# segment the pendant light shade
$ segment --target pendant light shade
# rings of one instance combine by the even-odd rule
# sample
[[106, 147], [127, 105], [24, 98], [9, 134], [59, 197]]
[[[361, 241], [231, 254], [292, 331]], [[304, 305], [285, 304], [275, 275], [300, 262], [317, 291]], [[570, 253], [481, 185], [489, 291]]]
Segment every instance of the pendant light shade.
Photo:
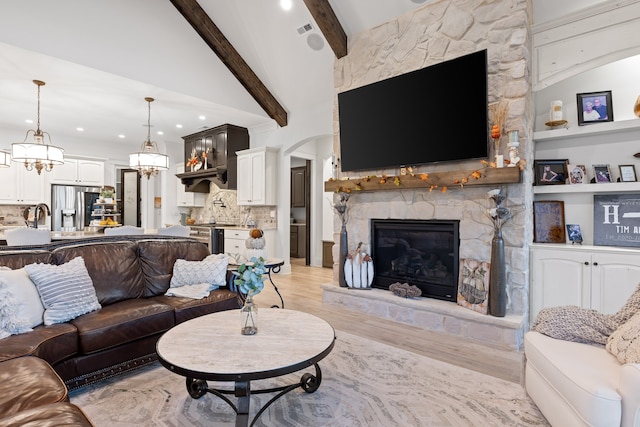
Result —
[[151, 127], [150, 120], [151, 103], [155, 99], [148, 97], [144, 100], [148, 102], [148, 134], [146, 139], [143, 143], [139, 152], [133, 153], [130, 154], [130, 167], [138, 170], [141, 176], [144, 175], [149, 179], [152, 175], [156, 176], [160, 170], [169, 170], [169, 161], [168, 156], [160, 153], [158, 149], [157, 144], [150, 139], [150, 131]]
[[[24, 142], [18, 143], [13, 143], [11, 157], [14, 162], [22, 162], [27, 170], [36, 170], [39, 175], [42, 170], [51, 171], [54, 165], [64, 164], [64, 150], [50, 144], [51, 138], [47, 132], [43, 132], [40, 128], [40, 88], [46, 83], [38, 80], [32, 80], [37, 87], [37, 130], [27, 130]], [[8, 153], [5, 153], [4, 158], [0, 153], [0, 164], [3, 164], [2, 160], [6, 160]], [[31, 132], [33, 135], [33, 142], [26, 142]], [[50, 140], [48, 145], [45, 140], [45, 135]]]

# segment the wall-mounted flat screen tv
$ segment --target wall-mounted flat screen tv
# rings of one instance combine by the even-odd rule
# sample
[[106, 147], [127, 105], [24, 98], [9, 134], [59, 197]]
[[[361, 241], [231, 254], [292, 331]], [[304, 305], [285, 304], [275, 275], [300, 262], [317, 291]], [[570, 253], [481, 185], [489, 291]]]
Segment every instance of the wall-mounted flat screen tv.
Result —
[[487, 158], [489, 146], [488, 127], [487, 51], [483, 50], [338, 94], [340, 141], [340, 163], [342, 171], [352, 171], [410, 166], [436, 162], [445, 162]]

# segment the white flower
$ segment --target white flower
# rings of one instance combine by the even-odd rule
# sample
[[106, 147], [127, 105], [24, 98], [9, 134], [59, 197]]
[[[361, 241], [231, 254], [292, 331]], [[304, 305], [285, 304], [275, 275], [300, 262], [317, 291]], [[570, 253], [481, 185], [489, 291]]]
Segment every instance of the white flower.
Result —
[[495, 189], [488, 191], [487, 194], [489, 198], [492, 198], [500, 194], [501, 190], [499, 189]]
[[497, 216], [497, 208], [490, 208], [492, 209], [488, 209], [488, 212], [491, 217], [494, 218]]

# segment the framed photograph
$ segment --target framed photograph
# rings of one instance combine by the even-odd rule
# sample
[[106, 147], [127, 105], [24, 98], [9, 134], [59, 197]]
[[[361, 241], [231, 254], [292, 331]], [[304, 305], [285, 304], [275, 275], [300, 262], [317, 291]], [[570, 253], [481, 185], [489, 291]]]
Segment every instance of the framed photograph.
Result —
[[533, 201], [534, 215], [534, 242], [539, 243], [565, 243], [566, 239], [565, 234], [564, 205], [564, 201]]
[[619, 165], [620, 177], [620, 181], [623, 182], [636, 182], [637, 178], [634, 165]]
[[579, 224], [567, 224], [566, 226], [568, 238], [572, 243], [573, 244], [581, 244], [583, 240], [581, 229]]
[[612, 92], [610, 91], [602, 91], [600, 92], [582, 93], [577, 95], [578, 124], [581, 126], [588, 124], [613, 121]]
[[567, 159], [554, 159], [550, 160], [534, 160], [535, 180], [535, 185], [563, 185], [566, 183], [567, 173]]
[[597, 183], [608, 183], [613, 182], [609, 165], [607, 164], [595, 164], [593, 166], [595, 181]]
[[587, 174], [585, 165], [571, 165], [571, 164], [567, 166], [568, 171], [569, 183], [574, 185], [577, 184], [586, 184], [589, 182]]

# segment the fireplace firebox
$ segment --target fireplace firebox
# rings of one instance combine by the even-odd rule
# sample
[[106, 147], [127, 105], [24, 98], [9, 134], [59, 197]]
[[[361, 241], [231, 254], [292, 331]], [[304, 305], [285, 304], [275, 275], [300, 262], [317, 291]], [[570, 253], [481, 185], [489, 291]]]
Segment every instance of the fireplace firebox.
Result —
[[459, 261], [459, 220], [410, 220], [388, 219], [371, 219], [371, 238], [372, 242], [371, 253], [375, 272], [372, 287], [383, 289], [388, 289], [391, 284], [398, 282], [417, 286], [423, 292], [421, 296], [456, 302]]

